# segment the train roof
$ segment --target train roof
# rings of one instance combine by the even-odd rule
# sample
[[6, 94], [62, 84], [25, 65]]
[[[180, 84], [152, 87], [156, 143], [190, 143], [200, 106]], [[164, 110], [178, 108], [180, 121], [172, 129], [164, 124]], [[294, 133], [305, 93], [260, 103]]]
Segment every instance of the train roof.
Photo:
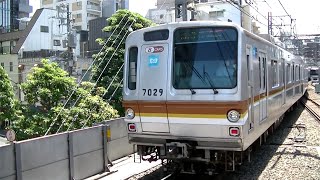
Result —
[[272, 45], [282, 50], [284, 53], [286, 57], [291, 56], [290, 58], [284, 58], [287, 59], [292, 59], [294, 56], [294, 59], [301, 61], [303, 61], [301, 57], [300, 56], [296, 56], [283, 48], [274, 38], [269, 35], [265, 35], [257, 34], [252, 33], [238, 25], [232, 22], [220, 21], [183, 21], [179, 22], [173, 22], [166, 24], [159, 25], [145, 28], [133, 32], [127, 37], [129, 38], [133, 35], [137, 33], [141, 33], [158, 30], [169, 29], [174, 29], [180, 27], [193, 27], [208, 26], [212, 26], [217, 25], [215, 26], [235, 27], [240, 32], [245, 34], [245, 35], [267, 44]]

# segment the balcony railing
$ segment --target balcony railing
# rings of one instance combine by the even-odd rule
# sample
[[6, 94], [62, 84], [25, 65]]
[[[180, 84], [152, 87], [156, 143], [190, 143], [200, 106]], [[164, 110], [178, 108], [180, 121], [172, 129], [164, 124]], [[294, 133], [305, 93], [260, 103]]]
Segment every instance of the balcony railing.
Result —
[[101, 7], [100, 6], [92, 5], [87, 5], [87, 10], [101, 11]]

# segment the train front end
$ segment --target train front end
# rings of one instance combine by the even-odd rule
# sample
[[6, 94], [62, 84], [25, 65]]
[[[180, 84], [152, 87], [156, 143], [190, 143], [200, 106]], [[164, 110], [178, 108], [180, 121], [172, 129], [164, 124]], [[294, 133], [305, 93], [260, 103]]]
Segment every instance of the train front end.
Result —
[[199, 159], [210, 162], [219, 159], [216, 152], [223, 151], [230, 151], [239, 152], [244, 150], [243, 138], [248, 130], [248, 101], [245, 97], [247, 91], [240, 88], [244, 77], [240, 75], [242, 66], [239, 62], [239, 27], [229, 23], [224, 24], [212, 22], [208, 23], [190, 22], [188, 23], [178, 23], [149, 28], [134, 32], [127, 37], [126, 46], [123, 97], [123, 105], [126, 110], [125, 122], [127, 126], [130, 143], [137, 145], [140, 155], [146, 156], [154, 153], [162, 159]]

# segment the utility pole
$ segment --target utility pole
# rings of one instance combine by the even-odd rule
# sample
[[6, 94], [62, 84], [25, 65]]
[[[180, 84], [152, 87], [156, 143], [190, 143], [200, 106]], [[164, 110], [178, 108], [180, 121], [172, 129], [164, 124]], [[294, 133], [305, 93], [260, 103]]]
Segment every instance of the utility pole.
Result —
[[71, 19], [70, 21], [71, 12], [69, 12], [69, 4], [67, 4], [67, 31], [68, 43], [66, 44], [68, 44], [67, 48], [68, 54], [67, 58], [68, 56], [68, 68], [69, 76], [71, 76], [73, 71], [73, 67], [74, 63], [73, 58], [73, 48], [74, 40], [73, 33], [71, 31]]
[[272, 24], [273, 26], [272, 21], [272, 13], [270, 12], [268, 12], [268, 33], [269, 35], [273, 35], [273, 34], [272, 27], [273, 29]]
[[182, 18], [182, 21], [187, 21], [187, 0], [175, 0], [175, 15], [176, 19], [178, 19]]
[[64, 26], [64, 24], [67, 28], [67, 37], [66, 46], [67, 50], [66, 53], [66, 57], [64, 60], [64, 65], [68, 66], [64, 68], [69, 74], [69, 76], [71, 76], [73, 71], [74, 62], [73, 55], [73, 50], [75, 47], [76, 46], [74, 42], [74, 36], [72, 27], [71, 14], [68, 3], [64, 4], [59, 4], [61, 5], [57, 6], [58, 12], [58, 18], [60, 21], [59, 27], [60, 26]]

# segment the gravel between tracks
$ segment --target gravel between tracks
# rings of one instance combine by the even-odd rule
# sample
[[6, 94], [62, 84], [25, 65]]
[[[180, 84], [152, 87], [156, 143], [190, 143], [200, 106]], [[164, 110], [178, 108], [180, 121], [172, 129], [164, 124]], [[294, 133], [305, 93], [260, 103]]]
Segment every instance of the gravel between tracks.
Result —
[[[313, 117], [301, 106], [297, 106], [295, 111], [287, 114], [282, 123], [274, 134], [268, 137], [266, 144], [262, 145], [260, 149], [253, 153], [252, 158], [253, 159], [251, 163], [245, 163], [234, 175], [232, 179], [258, 179], [262, 180], [271, 179], [308, 179], [306, 180], [320, 179], [320, 124], [313, 119]], [[296, 143], [292, 140], [299, 134], [298, 128], [293, 128], [295, 124], [305, 124], [306, 128], [306, 141], [303, 143]], [[319, 99], [320, 95], [314, 94], [311, 89], [309, 93], [313, 95], [309, 98], [315, 99]], [[299, 145], [307, 145], [304, 147], [295, 147], [294, 144]]]

